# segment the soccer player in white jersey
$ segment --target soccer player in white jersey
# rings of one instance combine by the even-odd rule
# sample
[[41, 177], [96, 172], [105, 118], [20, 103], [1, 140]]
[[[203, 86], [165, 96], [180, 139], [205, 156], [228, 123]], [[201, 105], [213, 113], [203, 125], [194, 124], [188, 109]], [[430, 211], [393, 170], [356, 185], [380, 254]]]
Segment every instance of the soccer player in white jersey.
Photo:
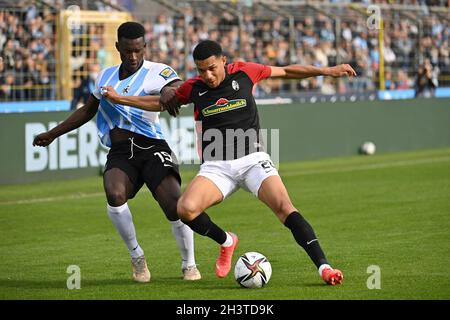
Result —
[[167, 65], [144, 60], [145, 44], [144, 37], [145, 31], [141, 24], [134, 22], [125, 22], [118, 29], [116, 47], [120, 54], [122, 64], [102, 70], [97, 78], [94, 90], [85, 105], [77, 110], [56, 127], [35, 137], [33, 146], [48, 146], [56, 138], [83, 125], [97, 115], [97, 126], [100, 139], [105, 146], [110, 147], [103, 177], [105, 191], [107, 199], [107, 213], [128, 248], [131, 258], [134, 280], [138, 282], [150, 282], [150, 276], [143, 250], [138, 243], [131, 213], [127, 201], [133, 198], [145, 183], [162, 209], [172, 226], [172, 230], [182, 257], [182, 271], [184, 280], [197, 280], [202, 277], [196, 266], [194, 252], [193, 231], [179, 219], [176, 210], [180, 192], [181, 179], [171, 150], [164, 138], [159, 121], [159, 112], [146, 111], [111, 102], [102, 96], [103, 88], [109, 86], [126, 96], [135, 96], [158, 95], [169, 87], [177, 87], [181, 81], [175, 71]]

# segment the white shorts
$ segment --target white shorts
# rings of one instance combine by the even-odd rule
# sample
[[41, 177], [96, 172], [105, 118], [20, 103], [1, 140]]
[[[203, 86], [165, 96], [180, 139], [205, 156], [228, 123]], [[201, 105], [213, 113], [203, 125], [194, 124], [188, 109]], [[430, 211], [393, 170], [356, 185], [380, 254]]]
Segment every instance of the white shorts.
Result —
[[222, 194], [224, 199], [233, 193], [240, 187], [258, 196], [259, 189], [263, 181], [270, 176], [279, 175], [268, 154], [264, 152], [256, 152], [240, 158], [239, 159], [222, 161], [206, 161], [200, 166], [200, 170], [197, 176], [203, 176], [209, 179], [218, 187]]

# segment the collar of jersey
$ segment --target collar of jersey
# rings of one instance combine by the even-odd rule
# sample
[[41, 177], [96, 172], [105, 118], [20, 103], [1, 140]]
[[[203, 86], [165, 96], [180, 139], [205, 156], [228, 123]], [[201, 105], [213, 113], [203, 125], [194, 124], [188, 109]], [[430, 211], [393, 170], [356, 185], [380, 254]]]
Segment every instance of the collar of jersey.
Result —
[[230, 64], [226, 64], [225, 67], [225, 76], [223, 81], [221, 82], [223, 83], [229, 79], [230, 77], [229, 73], [228, 72], [228, 65]]
[[119, 67], [118, 73], [118, 77], [119, 81], [123, 81], [129, 78], [131, 78], [138, 73], [143, 66], [144, 66], [145, 60], [143, 60], [142, 65], [133, 73], [122, 79], [120, 77], [120, 69], [122, 65], [122, 63]]

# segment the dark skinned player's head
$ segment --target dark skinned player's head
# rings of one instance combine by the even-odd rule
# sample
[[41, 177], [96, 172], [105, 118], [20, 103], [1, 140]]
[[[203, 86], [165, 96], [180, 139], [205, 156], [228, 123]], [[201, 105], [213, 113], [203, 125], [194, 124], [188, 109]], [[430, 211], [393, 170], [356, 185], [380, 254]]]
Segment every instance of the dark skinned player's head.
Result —
[[134, 73], [139, 69], [143, 62], [146, 44], [144, 39], [145, 31], [144, 27], [140, 24], [136, 22], [125, 22], [118, 27], [117, 33], [117, 37], [116, 48], [119, 52], [122, 63], [122, 67], [129, 73]]
[[206, 40], [199, 43], [195, 48], [193, 52], [193, 56], [199, 75], [205, 82], [209, 87], [214, 88], [220, 85], [225, 78], [225, 71], [226, 57], [223, 53], [222, 48], [219, 43], [210, 40]]

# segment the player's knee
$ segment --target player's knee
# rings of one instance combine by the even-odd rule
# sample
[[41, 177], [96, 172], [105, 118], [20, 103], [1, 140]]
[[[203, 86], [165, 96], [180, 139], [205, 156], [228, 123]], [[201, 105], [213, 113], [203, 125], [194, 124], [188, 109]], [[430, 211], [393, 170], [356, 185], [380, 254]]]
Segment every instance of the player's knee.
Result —
[[275, 213], [281, 222], [284, 222], [286, 219], [292, 212], [297, 211], [297, 210], [292, 204], [290, 201], [280, 201], [276, 206], [274, 212], [275, 210]]
[[127, 197], [125, 192], [117, 189], [112, 189], [114, 190], [107, 190], [106, 193], [107, 200], [109, 205], [115, 207], [121, 206], [122, 205], [127, 202]]
[[166, 205], [163, 207], [163, 211], [167, 219], [171, 221], [174, 221], [179, 219], [177, 211], [177, 204], [176, 199], [173, 203]]
[[188, 221], [193, 220], [189, 217], [195, 216], [201, 211], [198, 207], [198, 205], [193, 201], [192, 200], [181, 197], [178, 202], [177, 207], [178, 216], [183, 220], [187, 220]]

